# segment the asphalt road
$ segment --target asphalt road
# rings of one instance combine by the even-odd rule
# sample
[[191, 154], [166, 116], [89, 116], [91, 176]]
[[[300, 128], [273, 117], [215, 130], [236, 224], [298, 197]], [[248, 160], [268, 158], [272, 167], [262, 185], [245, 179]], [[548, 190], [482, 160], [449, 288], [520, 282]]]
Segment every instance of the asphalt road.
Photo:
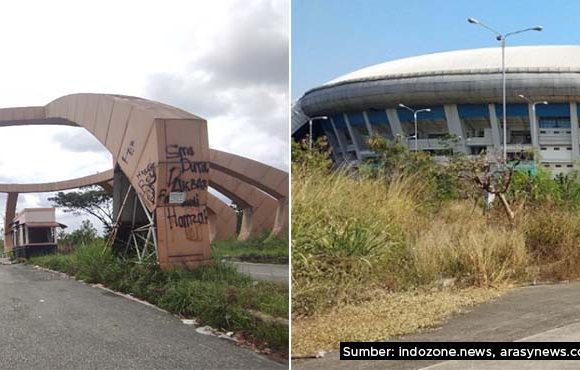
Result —
[[[460, 341], [464, 342], [473, 341], [580, 341], [580, 282], [566, 284], [544, 285], [526, 287], [513, 290], [495, 301], [477, 306], [469, 312], [454, 316], [438, 329], [400, 338], [396, 341]], [[337, 350], [327, 354], [324, 358], [312, 360], [298, 360], [293, 362], [292, 369], [379, 369], [406, 370], [429, 369], [444, 370], [467, 369], [475, 370], [494, 369], [580, 369], [580, 361], [427, 361], [340, 361]]]
[[260, 263], [238, 262], [232, 262], [239, 272], [245, 274], [250, 275], [253, 279], [258, 280], [270, 281], [283, 283], [289, 285], [289, 264], [268, 264]]
[[184, 324], [172, 315], [101, 289], [86, 285], [57, 273], [48, 272], [23, 265], [0, 265], [0, 369], [7, 369], [285, 369], [287, 365], [274, 362], [225, 340], [197, 333], [193, 327]]

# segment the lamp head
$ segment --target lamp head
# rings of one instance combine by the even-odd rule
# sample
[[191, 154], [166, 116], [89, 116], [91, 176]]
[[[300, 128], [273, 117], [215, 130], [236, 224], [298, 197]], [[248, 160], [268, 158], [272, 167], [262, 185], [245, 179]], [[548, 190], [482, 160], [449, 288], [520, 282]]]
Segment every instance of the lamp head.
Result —
[[400, 103], [397, 105], [402, 108], [406, 108], [406, 106], [404, 104]]
[[537, 31], [541, 31], [543, 30], [543, 26], [537, 26], [533, 28], [532, 29], [532, 30]]
[[523, 99], [527, 99], [526, 98], [524, 95], [520, 94], [517, 96]]
[[428, 108], [424, 110], [427, 112], [431, 112], [431, 109]]
[[474, 18], [468, 18], [467, 21], [472, 24], [479, 24], [479, 21]]
[[547, 105], [548, 103], [549, 105], [548, 101], [542, 101], [541, 104]]

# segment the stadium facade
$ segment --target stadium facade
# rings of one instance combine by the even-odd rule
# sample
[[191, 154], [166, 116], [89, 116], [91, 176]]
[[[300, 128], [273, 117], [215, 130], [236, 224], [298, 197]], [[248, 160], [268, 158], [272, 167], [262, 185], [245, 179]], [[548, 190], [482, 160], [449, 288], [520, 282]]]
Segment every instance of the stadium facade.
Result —
[[[451, 135], [457, 139], [453, 142], [453, 150], [472, 155], [482, 153], [501, 153], [503, 146], [501, 48], [486, 48], [445, 52], [400, 59], [372, 66], [347, 74], [306, 92], [293, 106], [292, 121], [292, 134], [295, 139], [304, 138], [309, 132], [309, 117], [324, 116], [329, 118], [313, 120], [314, 137], [325, 134], [332, 147], [335, 161], [357, 162], [373, 155], [368, 146], [368, 138], [375, 133], [392, 140], [398, 138], [412, 149], [417, 148], [440, 156], [450, 145], [440, 138]], [[508, 158], [524, 151], [533, 153], [537, 163], [556, 173], [565, 173], [579, 166], [580, 156], [579, 104], [580, 100], [580, 46], [528, 46], [506, 48], [507, 110], [507, 146]], [[413, 113], [398, 104], [403, 104], [414, 109], [431, 109], [417, 114], [418, 126], [416, 139]], [[545, 101], [549, 104], [532, 104]]]

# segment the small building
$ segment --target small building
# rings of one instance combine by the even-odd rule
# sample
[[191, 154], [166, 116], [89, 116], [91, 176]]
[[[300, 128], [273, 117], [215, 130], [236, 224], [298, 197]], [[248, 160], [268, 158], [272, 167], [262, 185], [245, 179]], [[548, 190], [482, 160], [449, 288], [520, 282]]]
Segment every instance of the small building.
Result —
[[28, 258], [32, 256], [54, 253], [57, 247], [57, 228], [66, 228], [66, 225], [56, 222], [55, 212], [55, 208], [26, 208], [16, 215], [11, 225], [12, 233], [13, 250], [15, 257], [21, 257]]

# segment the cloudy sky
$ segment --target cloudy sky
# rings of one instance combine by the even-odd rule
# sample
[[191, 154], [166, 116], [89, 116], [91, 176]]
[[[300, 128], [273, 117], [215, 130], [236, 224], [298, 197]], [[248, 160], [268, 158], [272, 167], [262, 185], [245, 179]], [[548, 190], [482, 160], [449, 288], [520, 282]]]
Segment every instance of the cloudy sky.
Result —
[[[0, 2], [0, 40], [2, 47], [0, 62], [0, 107], [44, 105], [63, 95], [82, 92], [125, 94], [156, 100], [185, 109], [208, 120], [210, 146], [252, 158], [286, 170], [289, 162], [288, 137], [288, 106], [289, 2], [282, 0], [142, 1], [109, 1], [87, 2], [53, 1]], [[113, 161], [104, 148], [82, 129], [52, 126], [47, 127], [32, 126], [0, 128], [0, 181], [11, 183], [41, 182], [61, 180], [87, 175], [110, 168]], [[29, 194], [19, 197], [18, 208], [48, 206], [46, 199], [51, 194]], [[75, 217], [59, 213], [59, 220], [74, 227], [80, 223]], [[2, 216], [6, 197], [2, 194], [0, 204]]]

